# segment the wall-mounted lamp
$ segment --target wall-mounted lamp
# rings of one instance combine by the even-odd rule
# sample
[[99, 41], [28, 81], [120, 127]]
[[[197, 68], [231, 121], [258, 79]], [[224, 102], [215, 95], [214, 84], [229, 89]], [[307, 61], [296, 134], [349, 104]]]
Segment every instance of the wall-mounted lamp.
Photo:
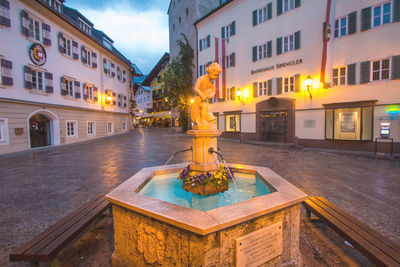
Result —
[[244, 105], [246, 100], [249, 98], [249, 92], [248, 88], [237, 88], [236, 91], [236, 96], [239, 101]]
[[309, 95], [310, 95], [310, 99], [312, 99], [312, 95], [310, 89], [312, 86], [313, 80], [309, 74], [304, 82], [304, 85], [308, 91]]
[[190, 104], [193, 104], [194, 103], [194, 99], [192, 98], [189, 100]]

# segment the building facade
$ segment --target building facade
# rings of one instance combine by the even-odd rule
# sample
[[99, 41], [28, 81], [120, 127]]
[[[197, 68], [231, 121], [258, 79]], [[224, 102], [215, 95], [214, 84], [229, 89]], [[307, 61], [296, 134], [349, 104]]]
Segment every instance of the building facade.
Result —
[[134, 73], [131, 62], [115, 49], [112, 40], [102, 32], [94, 28], [92, 23], [76, 10], [64, 5], [64, 1], [31, 0], [2, 0], [0, 4], [0, 39], [2, 40], [0, 48], [1, 69], [0, 96], [0, 154], [26, 150], [39, 147], [66, 144], [127, 132], [129, 128], [130, 115], [128, 102], [129, 90]]
[[135, 94], [135, 100], [136, 104], [135, 113], [136, 120], [139, 121], [143, 118], [145, 118], [148, 116], [148, 112], [151, 108], [151, 88], [146, 86], [142, 86], [140, 85], [136, 91]]
[[210, 108], [218, 118], [218, 126], [225, 136], [262, 141], [294, 143], [312, 147], [373, 151], [375, 141], [387, 142], [378, 144], [378, 149], [388, 150], [393, 137], [394, 151], [400, 153], [400, 1], [364, 0], [360, 1], [328, 0], [275, 0], [271, 1], [253, 0], [236, 0], [230, 1], [196, 21], [197, 33], [198, 75], [202, 75], [210, 62], [217, 61], [224, 69], [215, 84], [217, 93]]

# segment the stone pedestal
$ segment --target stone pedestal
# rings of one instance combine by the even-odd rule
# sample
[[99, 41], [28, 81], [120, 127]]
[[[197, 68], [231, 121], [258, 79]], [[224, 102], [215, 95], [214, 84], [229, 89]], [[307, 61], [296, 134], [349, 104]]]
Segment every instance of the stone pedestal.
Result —
[[191, 170], [207, 172], [208, 171], [215, 171], [219, 168], [218, 164], [217, 155], [209, 153], [208, 151], [210, 147], [217, 151], [217, 138], [223, 133], [219, 130], [190, 130], [186, 133], [193, 138], [193, 143], [192, 147], [193, 151], [193, 157], [192, 161], [190, 165]]

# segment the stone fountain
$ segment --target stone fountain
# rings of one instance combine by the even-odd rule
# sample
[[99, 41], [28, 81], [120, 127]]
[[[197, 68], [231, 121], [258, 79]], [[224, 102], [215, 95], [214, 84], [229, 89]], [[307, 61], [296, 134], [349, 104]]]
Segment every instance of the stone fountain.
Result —
[[[113, 205], [115, 247], [112, 259], [113, 266], [255, 266], [300, 265], [299, 240], [300, 218], [300, 203], [307, 197], [304, 193], [268, 168], [264, 167], [235, 164], [224, 166], [217, 161], [213, 151], [218, 151], [217, 138], [222, 132], [217, 130], [214, 118], [208, 111], [207, 99], [213, 97], [215, 91], [212, 81], [217, 78], [222, 69], [216, 62], [207, 67], [207, 74], [198, 78], [194, 89], [197, 94], [191, 110], [191, 117], [195, 126], [188, 134], [193, 137], [192, 162], [188, 163], [144, 168], [112, 191], [106, 197]], [[217, 183], [213, 186], [205, 186], [211, 183], [181, 184], [176, 180], [185, 168], [208, 179], [216, 179], [218, 170], [225, 169], [235, 172], [235, 180], [228, 188]]]

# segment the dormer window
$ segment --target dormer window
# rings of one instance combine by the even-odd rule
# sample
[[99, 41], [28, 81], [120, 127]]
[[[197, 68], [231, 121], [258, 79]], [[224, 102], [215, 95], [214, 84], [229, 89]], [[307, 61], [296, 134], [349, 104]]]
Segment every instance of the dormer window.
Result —
[[86, 33], [90, 35], [91, 33], [91, 27], [81, 19], [79, 17], [79, 28], [85, 32]]
[[103, 39], [103, 45], [109, 49], [112, 50], [112, 43], [106, 39]]
[[44, 0], [44, 2], [46, 2], [49, 6], [53, 8], [59, 12], [61, 12], [61, 5], [62, 5], [60, 1], [58, 0]]

